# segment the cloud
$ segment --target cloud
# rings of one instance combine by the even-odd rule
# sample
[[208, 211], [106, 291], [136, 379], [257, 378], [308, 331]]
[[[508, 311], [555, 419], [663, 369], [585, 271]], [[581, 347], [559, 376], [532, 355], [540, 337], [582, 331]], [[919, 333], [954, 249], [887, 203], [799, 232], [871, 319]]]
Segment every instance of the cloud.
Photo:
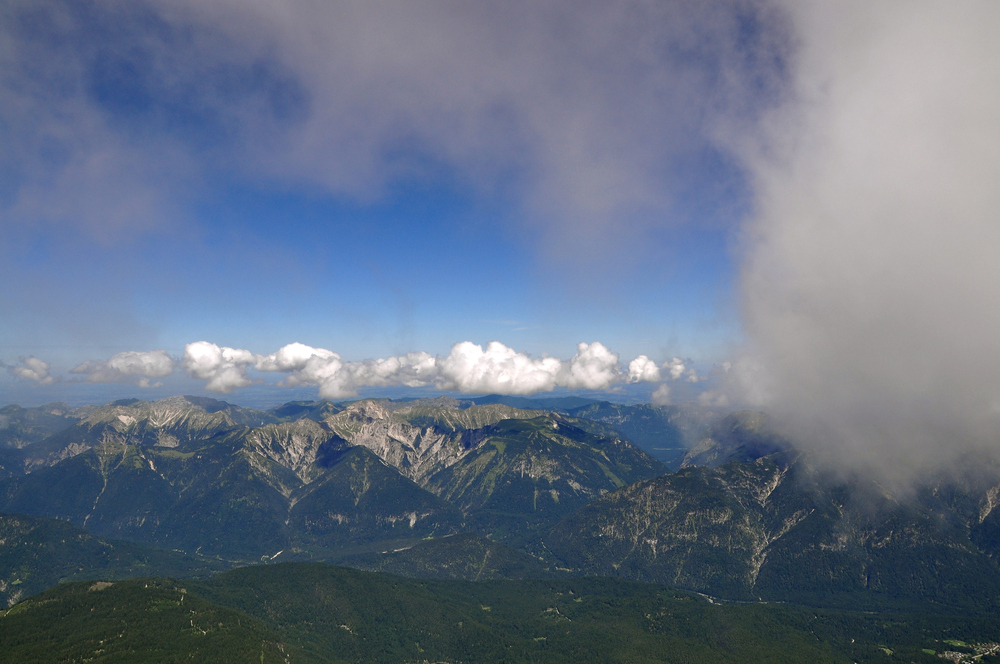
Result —
[[186, 344], [181, 365], [191, 376], [207, 381], [205, 388], [211, 392], [230, 393], [235, 389], [248, 386], [253, 382], [247, 375], [247, 368], [259, 360], [250, 351], [221, 346], [204, 341]]
[[175, 362], [163, 349], [146, 352], [128, 351], [117, 353], [106, 361], [87, 361], [72, 369], [70, 373], [84, 375], [84, 382], [95, 383], [134, 383], [143, 388], [161, 386], [161, 382], [151, 383], [150, 378], [162, 378], [173, 373]]
[[[673, 358], [663, 363], [661, 367], [666, 377], [670, 380], [677, 380], [684, 378], [689, 382], [696, 383], [702, 380], [694, 368], [689, 368], [684, 360], [674, 356]], [[648, 374], [656, 377], [644, 379], [652, 381], [660, 381], [661, 372], [658, 368], [655, 373]], [[648, 366], [650, 362], [645, 356], [641, 356], [632, 363], [638, 362], [640, 358], [645, 358], [645, 362], [642, 366]], [[632, 371], [632, 366], [630, 363], [630, 376]], [[636, 369], [640, 366], [636, 364]]]
[[[262, 355], [201, 341], [186, 345], [181, 365], [193, 377], [207, 380], [207, 390], [227, 393], [252, 383], [248, 370], [286, 374], [278, 385], [289, 387], [305, 385], [316, 385], [322, 398], [342, 398], [356, 396], [361, 388], [397, 386], [418, 387], [432, 385], [438, 389], [472, 393], [528, 394], [560, 388], [604, 390], [628, 379], [619, 366], [619, 356], [599, 342], [579, 344], [576, 355], [566, 361], [550, 357], [535, 358], [494, 341], [483, 347], [468, 341], [456, 343], [446, 357], [438, 357], [422, 351], [391, 357], [347, 362], [336, 352], [299, 343], [288, 344], [274, 353]], [[641, 355], [646, 377], [657, 370], [656, 363]], [[81, 366], [94, 370], [89, 363]]]
[[588, 344], [581, 342], [578, 346], [578, 352], [569, 362], [560, 376], [559, 384], [572, 389], [579, 388], [595, 390], [606, 389], [620, 381], [621, 375], [618, 365], [619, 355], [612, 352], [599, 342]]
[[652, 394], [650, 398], [652, 404], [657, 405], [664, 406], [672, 404], [671, 393], [670, 387], [665, 383], [658, 386], [656, 390]]
[[319, 395], [324, 398], [340, 398], [356, 396], [360, 387], [401, 385], [416, 387], [429, 384], [437, 375], [436, 358], [425, 352], [416, 352], [401, 356], [366, 360], [358, 362], [344, 362], [339, 354], [326, 349], [312, 347], [297, 342], [284, 346], [275, 353], [265, 356], [258, 356], [254, 364], [255, 368], [260, 371], [284, 372], [290, 375], [282, 383], [287, 386], [315, 385], [320, 388]]
[[661, 378], [659, 368], [655, 362], [651, 360], [645, 355], [640, 355], [630, 362], [628, 368], [628, 382], [632, 383], [641, 381], [646, 382], [659, 382]]
[[56, 382], [56, 379], [50, 375], [50, 364], [33, 356], [19, 357], [19, 364], [7, 367], [9, 373], [21, 380], [35, 383], [39, 385], [50, 385]]
[[801, 47], [793, 73], [794, 100], [768, 118], [755, 143], [744, 147], [756, 194], [756, 216], [746, 231], [741, 297], [751, 360], [758, 366], [751, 380], [754, 391], [817, 454], [856, 468], [873, 467], [901, 479], [948, 463], [973, 450], [998, 451], [1000, 423], [1000, 264], [999, 260], [1000, 158], [1000, 54], [995, 37], [1000, 27], [1000, 5], [975, 1], [957, 6], [923, 2], [907, 3], [789, 3]]
[[729, 405], [730, 401], [728, 396], [724, 390], [705, 390], [698, 395], [698, 403], [704, 406], [713, 407], [725, 407]]
[[419, 387], [431, 384], [438, 374], [437, 358], [424, 351], [419, 351], [400, 356], [370, 360], [348, 364], [349, 368], [357, 385], [374, 386], [403, 385], [409, 387]]
[[173, 201], [189, 202], [203, 175], [216, 172], [371, 202], [400, 182], [427, 181], [447, 172], [461, 188], [509, 198], [551, 251], [569, 257], [606, 255], [624, 235], [672, 222], [674, 200], [689, 191], [698, 176], [718, 164], [716, 125], [739, 123], [773, 104], [782, 83], [772, 63], [786, 51], [785, 22], [769, 2], [687, 2], [515, 0], [511, 3], [375, 0], [359, 5], [292, 0], [252, 4], [233, 0], [149, 0], [133, 3], [77, 3], [66, 0], [12, 0], [0, 9], [0, 128], [5, 172], [14, 173], [12, 207], [21, 223], [73, 224], [93, 232], [170, 225], [177, 216]]
[[607, 389], [622, 380], [617, 355], [598, 342], [590, 344], [580, 342], [576, 355], [567, 362], [549, 357], [535, 359], [495, 341], [488, 344], [485, 350], [481, 346], [466, 341], [454, 345], [448, 356], [439, 362], [440, 379], [438, 383], [439, 388], [468, 392], [493, 392], [503, 394], [530, 394], [542, 391], [550, 391], [558, 387], [598, 390]]
[[663, 368], [668, 371], [671, 379], [674, 380], [681, 378], [685, 371], [686, 367], [684, 361], [679, 358], [675, 357], [664, 363]]
[[513, 394], [526, 394], [552, 390], [557, 384], [557, 378], [562, 368], [562, 362], [555, 358], [532, 359], [526, 354], [517, 352], [499, 342], [490, 342], [484, 350], [481, 346], [466, 341], [455, 344], [448, 355], [439, 362], [442, 388], [466, 392]]

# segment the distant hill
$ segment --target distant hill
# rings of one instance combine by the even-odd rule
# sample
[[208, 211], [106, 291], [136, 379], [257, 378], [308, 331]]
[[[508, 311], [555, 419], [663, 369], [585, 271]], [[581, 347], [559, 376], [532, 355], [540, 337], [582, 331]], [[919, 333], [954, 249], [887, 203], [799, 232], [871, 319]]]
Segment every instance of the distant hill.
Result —
[[674, 470], [678, 468], [690, 448], [703, 437], [707, 428], [722, 417], [724, 413], [718, 409], [705, 407], [695, 404], [685, 404], [673, 406], [661, 406], [646, 404], [624, 405], [601, 401], [567, 409], [566, 414], [580, 420], [580, 426], [593, 430], [586, 425], [591, 422], [602, 424]]

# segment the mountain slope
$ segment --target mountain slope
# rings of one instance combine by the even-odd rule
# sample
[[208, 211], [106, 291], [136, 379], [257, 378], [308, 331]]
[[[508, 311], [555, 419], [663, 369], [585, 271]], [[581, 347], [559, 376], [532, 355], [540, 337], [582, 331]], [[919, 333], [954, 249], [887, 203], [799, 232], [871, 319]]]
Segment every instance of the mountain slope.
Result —
[[687, 451], [681, 462], [681, 467], [696, 466], [717, 467], [733, 460], [750, 461], [779, 452], [791, 452], [795, 449], [792, 443], [774, 431], [770, 420], [765, 414], [751, 411], [741, 411], [727, 415], [709, 427], [702, 438]]
[[836, 482], [823, 477], [803, 463], [778, 454], [748, 462], [734, 461], [716, 468], [694, 467], [630, 486], [590, 503], [546, 533], [545, 544], [561, 563], [584, 573], [610, 574], [639, 580], [662, 582], [725, 597], [850, 604], [919, 599], [957, 606], [1000, 606], [1000, 567], [974, 542], [975, 526], [958, 509], [930, 493], [897, 500], [869, 481]]
[[365, 400], [348, 405], [344, 410], [324, 420], [325, 425], [352, 444], [366, 447], [404, 475], [423, 485], [429, 476], [457, 462], [475, 446], [477, 439], [472, 432], [505, 419], [534, 416], [539, 413], [519, 410], [505, 405], [488, 405], [459, 408], [454, 400], [430, 400], [394, 403], [387, 400]]
[[17, 405], [10, 405], [0, 408], [0, 448], [20, 449], [37, 442], [74, 424], [81, 419], [83, 409], [75, 411], [62, 403], [51, 403], [37, 408], [23, 408]]
[[[67, 520], [103, 536], [116, 537], [232, 559], [252, 560], [288, 549], [318, 546], [328, 549], [352, 545], [365, 534], [409, 538], [453, 532], [459, 520], [455, 510], [402, 476], [364, 448], [354, 448], [317, 422], [301, 421], [226, 432], [204, 441], [195, 437], [170, 448], [123, 443], [119, 437], [108, 437], [96, 447], [29, 474], [0, 482], [1, 509]], [[336, 513], [353, 525], [348, 528], [329, 517], [319, 517]], [[360, 454], [368, 456], [358, 464]]]
[[288, 660], [274, 634], [259, 621], [237, 611], [214, 605], [193, 594], [173, 580], [147, 579], [142, 581], [88, 582], [64, 584], [15, 606], [0, 617], [0, 662], [69, 662], [84, 661], [162, 663], [187, 661], [204, 662], [255, 662], [279, 664]]
[[474, 448], [458, 462], [434, 474], [426, 483], [428, 489], [455, 505], [465, 513], [471, 528], [501, 537], [529, 532], [551, 523], [596, 497], [632, 482], [660, 474], [664, 469], [662, 465], [636, 448], [618, 439], [597, 437], [573, 426], [558, 416], [549, 414], [530, 419], [509, 419], [475, 431], [478, 440]]
[[[580, 427], [590, 430], [586, 423], [592, 422], [604, 425], [672, 469], [677, 469], [688, 450], [696, 441], [701, 439], [706, 428], [722, 415], [718, 410], [691, 404], [672, 406], [660, 406], [648, 404], [622, 405], [604, 401], [569, 409], [567, 414], [582, 421]], [[609, 435], [603, 431], [593, 431], [602, 435]]]
[[535, 558], [517, 549], [473, 533], [458, 534], [419, 542], [411, 547], [396, 551], [377, 554], [372, 553], [343, 559], [338, 563], [363, 570], [390, 573], [412, 578], [458, 579], [473, 581], [500, 579], [535, 579], [548, 578], [559, 575]]
[[457, 531], [461, 524], [461, 515], [456, 509], [389, 467], [371, 451], [363, 447], [349, 447], [334, 457], [320, 461], [328, 468], [317, 480], [305, 486], [293, 495], [288, 520], [295, 545], [331, 549], [355, 547], [374, 542], [387, 542], [448, 534]]
[[215, 561], [188, 556], [179, 553], [116, 540], [102, 540], [64, 521], [12, 514], [0, 514], [0, 606], [9, 606], [23, 598], [43, 591], [65, 580], [92, 579], [115, 579], [142, 576], [168, 575], [177, 577], [209, 574], [226, 568]]
[[266, 413], [238, 407], [224, 402], [202, 397], [182, 397], [178, 396], [151, 402], [123, 400], [94, 409], [85, 417], [75, 424], [22, 449], [28, 471], [53, 464], [105, 443], [172, 448], [253, 426], [260, 426], [276, 419]]

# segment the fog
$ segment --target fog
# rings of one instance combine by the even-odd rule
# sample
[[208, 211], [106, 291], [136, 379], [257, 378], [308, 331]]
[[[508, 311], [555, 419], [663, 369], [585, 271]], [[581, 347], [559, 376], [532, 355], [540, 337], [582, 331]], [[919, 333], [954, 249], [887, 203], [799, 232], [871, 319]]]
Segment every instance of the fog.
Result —
[[740, 143], [753, 184], [757, 207], [743, 234], [742, 310], [749, 346], [737, 374], [752, 402], [773, 412], [801, 444], [821, 458], [853, 469], [874, 468], [893, 479], [905, 480], [977, 449], [1000, 452], [1000, 171], [1000, 52], [994, 39], [1000, 26], [1000, 7], [992, 3], [827, 3], [791, 7], [798, 43], [792, 100], [763, 121], [759, 134]]

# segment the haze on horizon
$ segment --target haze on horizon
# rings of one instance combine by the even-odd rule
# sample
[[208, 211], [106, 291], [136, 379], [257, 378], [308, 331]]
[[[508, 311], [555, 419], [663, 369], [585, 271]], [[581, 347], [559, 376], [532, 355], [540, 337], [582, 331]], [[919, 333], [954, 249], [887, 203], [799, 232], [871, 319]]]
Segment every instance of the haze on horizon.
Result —
[[4, 402], [120, 386], [139, 395], [157, 387], [227, 394], [250, 388], [340, 398], [386, 389], [464, 392], [620, 394], [662, 402], [682, 399], [767, 409], [816, 452], [859, 467], [873, 464], [908, 475], [972, 451], [1000, 449], [999, 194], [1000, 11], [994, 4], [713, 2], [510, 3], [396, 2], [209, 2], [73, 3], [9, 2], [0, 12], [0, 230], [5, 238], [0, 334]]

